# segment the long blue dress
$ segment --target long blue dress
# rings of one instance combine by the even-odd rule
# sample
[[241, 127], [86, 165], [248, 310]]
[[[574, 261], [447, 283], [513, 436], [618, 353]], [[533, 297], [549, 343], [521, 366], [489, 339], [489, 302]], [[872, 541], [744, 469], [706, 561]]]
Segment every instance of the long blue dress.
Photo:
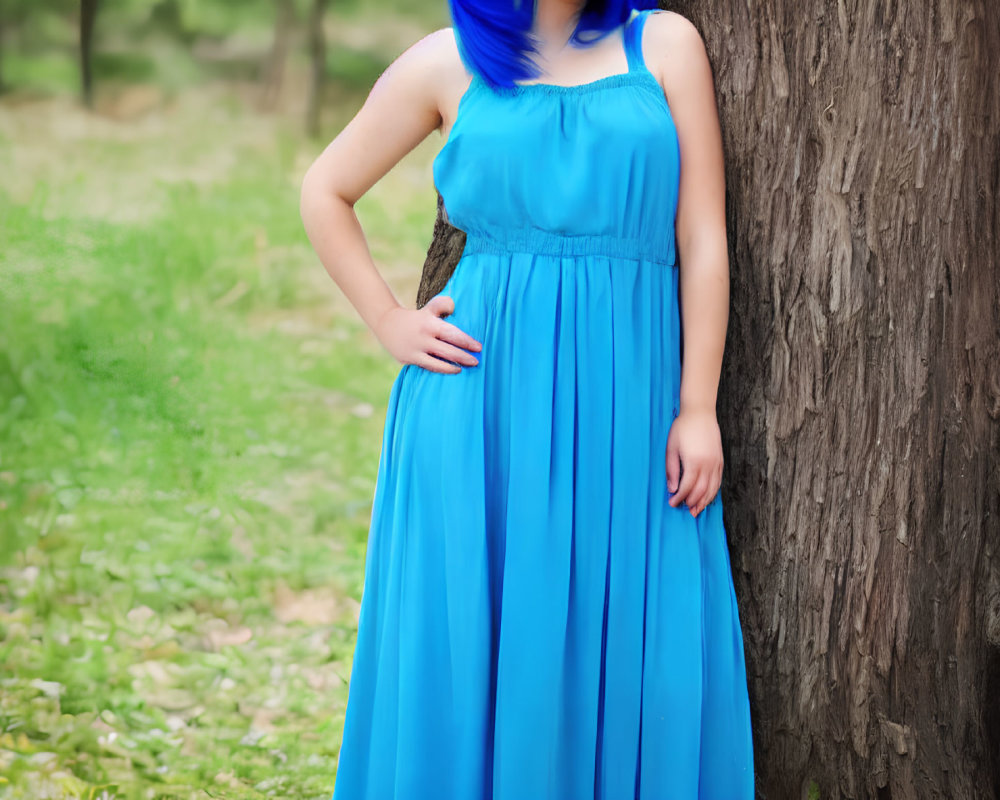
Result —
[[665, 93], [643, 61], [641, 30], [650, 12], [634, 12], [619, 34], [630, 69], [583, 85], [528, 84], [496, 92], [474, 76], [432, 171], [451, 223], [467, 233], [466, 249], [442, 292], [455, 300], [452, 322], [481, 342], [480, 363], [453, 375], [402, 365], [390, 393], [372, 511], [358, 633], [333, 800], [750, 800], [753, 796], [753, 756], [744, 652], [719, 494], [695, 519], [686, 507], [669, 507], [665, 473], [666, 438], [679, 405], [681, 343], [675, 227], [681, 152]]

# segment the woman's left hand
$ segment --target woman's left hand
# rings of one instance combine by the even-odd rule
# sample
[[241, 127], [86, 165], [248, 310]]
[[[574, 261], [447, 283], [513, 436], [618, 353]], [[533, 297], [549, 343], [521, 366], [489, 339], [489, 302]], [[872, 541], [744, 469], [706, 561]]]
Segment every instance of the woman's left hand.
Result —
[[723, 461], [721, 434], [714, 410], [684, 410], [675, 418], [668, 435], [666, 455], [666, 473], [668, 489], [672, 494], [669, 500], [670, 506], [678, 507], [682, 502], [686, 502], [692, 515], [696, 517], [714, 498], [721, 484]]

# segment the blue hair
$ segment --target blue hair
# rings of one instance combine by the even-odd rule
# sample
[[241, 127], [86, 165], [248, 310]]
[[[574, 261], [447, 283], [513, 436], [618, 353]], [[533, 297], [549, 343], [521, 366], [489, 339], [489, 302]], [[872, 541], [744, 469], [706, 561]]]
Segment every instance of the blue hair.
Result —
[[[467, 68], [492, 87], [512, 87], [518, 80], [537, 77], [541, 72], [531, 55], [537, 52], [537, 44], [530, 32], [534, 18], [536, 0], [448, 0], [460, 55]], [[633, 9], [658, 8], [658, 0], [587, 0], [569, 42], [575, 46], [587, 46], [601, 39], [627, 20]]]

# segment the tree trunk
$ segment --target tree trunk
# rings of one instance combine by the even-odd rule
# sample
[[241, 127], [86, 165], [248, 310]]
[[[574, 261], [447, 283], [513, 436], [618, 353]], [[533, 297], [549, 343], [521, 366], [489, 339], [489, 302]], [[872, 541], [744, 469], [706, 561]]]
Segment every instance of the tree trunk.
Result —
[[287, 60], [292, 27], [295, 20], [294, 3], [290, 0], [277, 0], [275, 8], [275, 17], [271, 51], [266, 62], [264, 72], [264, 82], [260, 105], [261, 110], [273, 110], [277, 104], [281, 89]]
[[5, 81], [3, 67], [5, 51], [4, 42], [6, 27], [4, 1], [0, 0], [0, 94], [4, 93], [7, 89]]
[[89, 108], [93, 108], [93, 86], [92, 57], [93, 35], [98, 9], [98, 0], [81, 0], [80, 17], [80, 35], [79, 39], [82, 95], [84, 104]]
[[1000, 98], [995, 82], [1000, 35], [997, 11], [984, 0], [890, 3], [867, 0], [719, 0], [709, 8], [692, 0], [675, 4], [701, 30], [710, 50], [725, 135], [734, 293], [720, 414], [728, 442], [727, 520], [748, 648], [760, 787], [767, 798], [801, 798], [814, 780], [822, 798], [976, 798], [997, 796], [998, 734], [993, 682], [997, 679], [1000, 620], [998, 456], [1000, 452], [1000, 287], [998, 270]]
[[443, 288], [458, 262], [464, 249], [466, 234], [453, 226], [447, 221], [442, 196], [437, 193], [437, 217], [434, 227], [432, 241], [425, 262], [417, 294], [416, 307], [420, 308]]
[[[1000, 788], [1000, 569], [1000, 245], [1000, 90], [1000, 14], [985, 0], [841, 0], [681, 0], [669, 4], [702, 31], [713, 66], [726, 151], [732, 310], [718, 404], [727, 454], [723, 498], [748, 661], [759, 797], [771, 799], [995, 798]], [[417, 303], [421, 305], [448, 280], [464, 240], [442, 220], [440, 211]]]
[[311, 14], [309, 32], [309, 46], [311, 61], [311, 77], [306, 116], [306, 128], [309, 135], [315, 137], [319, 136], [321, 127], [321, 114], [323, 91], [325, 81], [326, 59], [326, 43], [323, 25], [327, 0], [314, 0]]

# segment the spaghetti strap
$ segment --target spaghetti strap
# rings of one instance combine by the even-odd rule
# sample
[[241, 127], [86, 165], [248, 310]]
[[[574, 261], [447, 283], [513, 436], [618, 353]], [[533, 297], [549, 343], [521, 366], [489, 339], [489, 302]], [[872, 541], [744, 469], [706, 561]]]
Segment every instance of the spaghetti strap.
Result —
[[647, 69], [642, 53], [642, 30], [646, 19], [652, 9], [636, 10], [626, 23], [624, 34], [624, 41], [629, 72], [638, 71]]

